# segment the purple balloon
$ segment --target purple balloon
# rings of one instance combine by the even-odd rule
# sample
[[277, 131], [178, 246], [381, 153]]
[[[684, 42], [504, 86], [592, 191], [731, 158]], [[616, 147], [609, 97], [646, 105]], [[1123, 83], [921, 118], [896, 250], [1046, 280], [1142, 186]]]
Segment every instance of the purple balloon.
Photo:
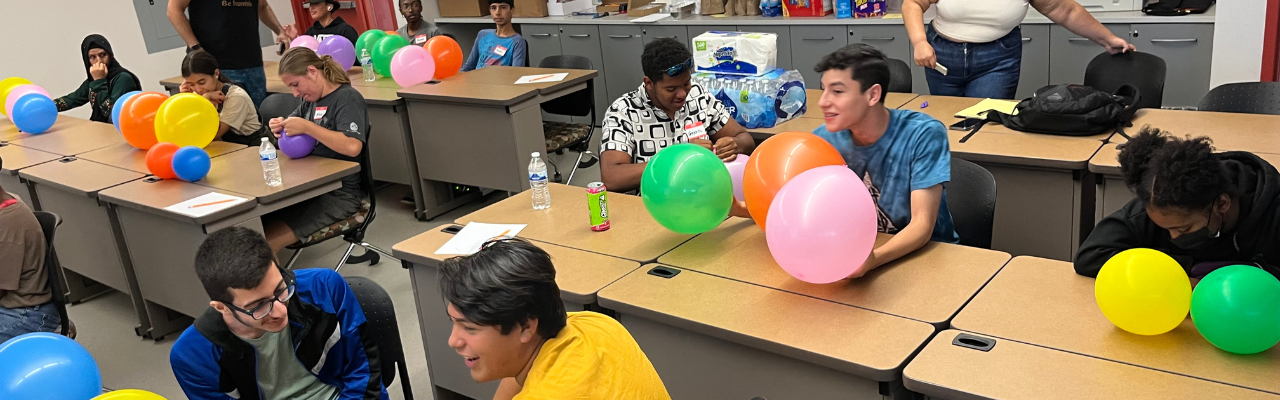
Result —
[[301, 134], [290, 136], [286, 134], [282, 131], [278, 141], [280, 149], [284, 154], [292, 159], [299, 159], [308, 156], [313, 150], [317, 142], [313, 137], [305, 134]]
[[354, 46], [348, 39], [340, 35], [331, 35], [320, 42], [317, 52], [320, 56], [327, 55], [332, 57], [339, 65], [348, 70], [355, 65], [356, 57]]

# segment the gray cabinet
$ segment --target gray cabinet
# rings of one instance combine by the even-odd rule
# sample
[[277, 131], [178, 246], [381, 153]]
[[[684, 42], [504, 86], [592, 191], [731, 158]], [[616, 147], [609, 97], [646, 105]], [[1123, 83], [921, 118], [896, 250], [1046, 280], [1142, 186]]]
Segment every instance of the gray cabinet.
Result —
[[[884, 53], [887, 57], [896, 59], [913, 64], [911, 53], [910, 41], [904, 26], [900, 25], [852, 25], [848, 27], [848, 44], [859, 43], [864, 43], [872, 46]], [[815, 65], [818, 60], [814, 60]]]
[[608, 99], [615, 99], [626, 93], [634, 90], [642, 83], [643, 75], [641, 67], [641, 58], [643, 47], [642, 29], [638, 26], [618, 25], [600, 25], [599, 29], [601, 36], [601, 48], [605, 70], [606, 91]]
[[[738, 31], [747, 32], [770, 33], [777, 35], [777, 67], [789, 70], [795, 69], [792, 62], [791, 39], [791, 28], [787, 26], [767, 26], [745, 25], [736, 27]], [[692, 26], [690, 31], [692, 34]]]
[[1129, 39], [1139, 50], [1161, 57], [1166, 63], [1166, 77], [1162, 105], [1179, 107], [1196, 106], [1209, 88], [1213, 35], [1214, 28], [1212, 24], [1132, 24], [1133, 37]]
[[[1050, 30], [1050, 51], [1049, 84], [1082, 84], [1086, 66], [1094, 57], [1106, 51], [1104, 48], [1087, 38], [1077, 35], [1058, 25], [1051, 25]], [[1104, 24], [1114, 34], [1123, 38], [1130, 39], [1129, 30], [1130, 24]]]
[[[560, 25], [560, 40], [564, 55], [575, 55], [585, 57], [591, 61], [593, 68], [598, 70], [598, 76], [593, 79], [596, 113], [596, 123], [600, 120], [612, 100], [608, 95], [606, 89], [607, 76], [602, 49], [600, 33], [597, 25]], [[585, 122], [586, 118], [575, 118], [575, 122]]]
[[643, 43], [647, 44], [656, 39], [665, 38], [674, 39], [683, 43], [688, 47], [691, 42], [688, 29], [682, 25], [678, 26], [672, 25], [651, 25], [642, 27]]
[[[713, 31], [738, 31], [737, 27], [733, 25], [694, 25], [686, 27], [689, 40], [706, 32]], [[688, 46], [690, 43], [686, 43]]]
[[814, 65], [824, 56], [848, 44], [848, 34], [844, 26], [791, 26], [792, 65], [804, 76], [806, 88], [821, 88], [820, 75], [813, 71], [813, 69], [803, 67]]
[[562, 50], [559, 27], [555, 25], [527, 24], [521, 26], [521, 36], [525, 38], [527, 45], [528, 60], [529, 66], [535, 67], [539, 65], [540, 61], [546, 57], [563, 54]]
[[1022, 56], [1019, 85], [1014, 99], [1023, 99], [1029, 97], [1038, 89], [1049, 84], [1050, 58], [1050, 29], [1048, 25], [1041, 24], [1033, 25], [1023, 24], [1021, 28], [1022, 36]]

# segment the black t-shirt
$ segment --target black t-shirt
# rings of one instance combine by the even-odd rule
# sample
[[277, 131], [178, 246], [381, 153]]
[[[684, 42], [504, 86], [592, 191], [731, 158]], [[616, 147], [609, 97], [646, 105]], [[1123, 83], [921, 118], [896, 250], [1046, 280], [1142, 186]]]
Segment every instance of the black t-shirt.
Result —
[[[326, 129], [344, 133], [345, 135], [367, 143], [367, 134], [369, 127], [367, 108], [364, 98], [360, 93], [348, 84], [343, 84], [332, 92], [313, 103], [304, 101], [290, 116], [304, 118]], [[315, 156], [357, 162], [358, 158], [341, 155], [318, 141], [310, 156]], [[342, 191], [360, 195], [360, 174], [356, 173], [343, 178]]]
[[191, 27], [201, 47], [215, 57], [221, 69], [238, 69], [262, 67], [263, 61], [259, 35], [258, 9], [260, 0], [193, 0], [188, 7], [188, 11]]
[[[326, 37], [334, 35], [340, 35], [348, 39], [354, 45], [358, 39], [358, 34], [355, 28], [348, 24], [340, 17], [337, 17], [327, 26], [322, 27], [319, 21], [314, 22], [312, 26], [307, 29], [304, 34], [315, 37], [319, 41], [323, 41]], [[357, 58], [355, 65], [360, 65]]]

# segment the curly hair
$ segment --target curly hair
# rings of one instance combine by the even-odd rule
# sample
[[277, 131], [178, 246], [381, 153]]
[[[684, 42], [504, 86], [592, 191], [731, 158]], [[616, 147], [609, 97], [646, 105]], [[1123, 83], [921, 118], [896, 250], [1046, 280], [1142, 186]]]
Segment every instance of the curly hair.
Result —
[[1210, 208], [1222, 194], [1235, 195], [1237, 190], [1232, 183], [1219, 155], [1213, 153], [1212, 140], [1206, 137], [1179, 139], [1162, 130], [1145, 126], [1131, 140], [1118, 146], [1122, 177], [1129, 188], [1144, 203], [1161, 208], [1176, 208], [1186, 210], [1202, 210]]
[[[680, 41], [668, 38], [660, 38], [652, 41], [644, 46], [641, 63], [644, 76], [649, 78], [655, 84], [661, 81], [664, 77], [667, 69], [690, 60], [692, 55], [689, 49]], [[686, 68], [685, 73], [692, 72]]]

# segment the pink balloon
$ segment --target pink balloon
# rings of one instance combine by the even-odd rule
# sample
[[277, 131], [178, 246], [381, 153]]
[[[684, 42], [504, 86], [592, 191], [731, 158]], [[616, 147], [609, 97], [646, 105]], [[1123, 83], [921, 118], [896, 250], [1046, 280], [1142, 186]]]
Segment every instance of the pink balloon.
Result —
[[726, 163], [729, 172], [733, 183], [734, 191], [734, 198], [738, 201], [744, 201], [744, 198], [742, 182], [747, 162], [749, 159], [749, 155], [738, 154], [734, 160]]
[[13, 111], [12, 110], [15, 102], [25, 94], [36, 93], [42, 94], [46, 97], [52, 98], [46, 90], [34, 84], [24, 84], [15, 87], [11, 90], [4, 105], [5, 115], [13, 116]]
[[305, 47], [310, 49], [314, 51], [318, 50], [320, 43], [315, 37], [308, 35], [300, 35], [291, 42], [290, 47]]
[[844, 166], [822, 166], [802, 173], [791, 180], [778, 192], [769, 209], [765, 230], [768, 247], [775, 260], [787, 273], [800, 280], [811, 283], [829, 283], [844, 279], [860, 269], [874, 247], [877, 231], [877, 211], [867, 188], [857, 174]]
[[390, 64], [391, 74], [396, 83], [403, 87], [407, 87], [427, 82], [435, 75], [435, 60], [423, 46], [404, 46], [394, 54]]

